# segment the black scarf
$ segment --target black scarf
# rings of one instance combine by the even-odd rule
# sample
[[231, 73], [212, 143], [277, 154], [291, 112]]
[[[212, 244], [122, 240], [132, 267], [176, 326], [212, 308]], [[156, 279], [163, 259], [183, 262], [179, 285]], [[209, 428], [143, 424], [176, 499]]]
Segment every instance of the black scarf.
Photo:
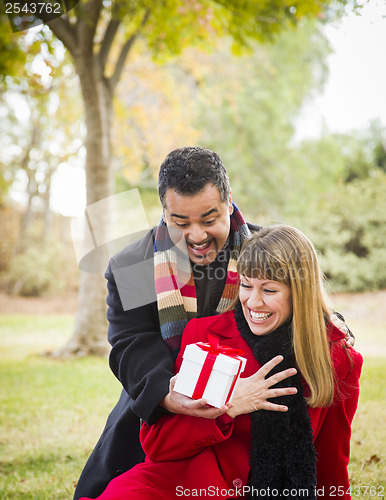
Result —
[[[296, 387], [298, 391], [296, 395], [283, 396], [272, 399], [273, 403], [285, 405], [289, 408], [287, 412], [280, 412], [261, 410], [251, 412], [251, 437], [250, 474], [249, 481], [251, 488], [250, 498], [257, 499], [282, 498], [294, 500], [308, 500], [315, 499], [316, 479], [316, 454], [313, 442], [313, 433], [299, 373], [278, 383], [273, 387]], [[266, 336], [257, 336], [252, 333], [244, 316], [240, 302], [236, 306], [235, 315], [238, 331], [251, 348], [255, 357], [262, 366], [280, 353], [285, 359], [269, 373], [267, 377], [286, 369], [296, 367], [295, 357], [293, 352], [291, 327], [288, 323], [280, 327]]]

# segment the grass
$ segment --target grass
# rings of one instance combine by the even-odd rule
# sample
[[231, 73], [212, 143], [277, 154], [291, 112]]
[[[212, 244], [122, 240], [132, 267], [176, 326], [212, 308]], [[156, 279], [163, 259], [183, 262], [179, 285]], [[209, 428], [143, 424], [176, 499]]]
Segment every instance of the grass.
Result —
[[67, 361], [56, 361], [39, 354], [44, 351], [55, 348], [64, 343], [73, 323], [72, 316], [0, 316], [0, 342], [3, 347], [0, 356], [0, 378], [1, 382], [0, 407], [0, 499], [22, 499], [59, 500], [72, 498], [75, 484], [85, 462], [101, 432], [108, 414], [118, 398], [120, 390], [119, 384], [109, 370], [106, 359], [90, 358]]
[[[71, 500], [76, 482], [84, 464], [103, 428], [107, 416], [119, 396], [120, 386], [110, 371], [106, 359], [98, 358], [89, 358], [66, 361], [53, 360], [40, 354], [45, 351], [57, 348], [65, 342], [73, 324], [73, 316], [51, 315], [0, 316], [0, 378], [1, 382], [0, 405], [0, 499]], [[352, 499], [373, 497], [382, 498], [385, 490], [386, 406], [386, 357], [366, 354], [361, 384], [360, 402], [353, 426], [351, 462], [349, 468], [352, 486], [357, 488]], [[349, 325], [360, 338], [362, 325], [354, 323]], [[380, 335], [382, 328], [378, 327], [372, 337]], [[365, 486], [373, 486], [376, 490], [370, 490], [365, 494]]]
[[[358, 409], [352, 426], [351, 457], [349, 469], [351, 485], [360, 487], [363, 493], [365, 486], [374, 486], [381, 495], [375, 495], [379, 498], [385, 498], [386, 492], [386, 476], [385, 459], [386, 437], [386, 410], [385, 406], [386, 398], [386, 367], [385, 358], [379, 358], [365, 357], [360, 385], [361, 389]], [[364, 494], [359, 498], [367, 498]]]

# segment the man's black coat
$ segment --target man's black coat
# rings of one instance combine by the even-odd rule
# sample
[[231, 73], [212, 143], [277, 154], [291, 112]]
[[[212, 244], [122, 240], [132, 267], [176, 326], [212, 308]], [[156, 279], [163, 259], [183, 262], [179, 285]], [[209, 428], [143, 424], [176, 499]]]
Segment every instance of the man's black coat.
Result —
[[[106, 275], [108, 292], [107, 301], [108, 307], [107, 318], [109, 322], [108, 339], [112, 347], [110, 355], [110, 368], [124, 386], [119, 400], [109, 416], [104, 430], [81, 475], [74, 496], [74, 500], [84, 496], [94, 498], [102, 493], [111, 479], [126, 471], [144, 459], [144, 453], [139, 441], [140, 419], [150, 424], [154, 422], [167, 411], [157, 404], [165, 397], [169, 390], [169, 382], [173, 374], [174, 363], [169, 350], [161, 337], [154, 283], [154, 268], [153, 264], [154, 246], [154, 230], [147, 233], [142, 239], [128, 246], [110, 260]], [[122, 303], [130, 302], [130, 297], [141, 303], [141, 293], [146, 304], [132, 309], [123, 310]], [[250, 231], [257, 231], [261, 227], [248, 224]], [[140, 274], [131, 271], [136, 268], [141, 270]]]

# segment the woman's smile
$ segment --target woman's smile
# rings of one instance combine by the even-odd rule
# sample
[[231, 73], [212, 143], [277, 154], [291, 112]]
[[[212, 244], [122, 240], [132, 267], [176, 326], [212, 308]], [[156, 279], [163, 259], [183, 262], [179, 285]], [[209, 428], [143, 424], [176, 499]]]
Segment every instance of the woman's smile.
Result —
[[243, 313], [252, 332], [256, 335], [265, 335], [276, 329], [291, 319], [292, 315], [292, 301], [291, 288], [284, 283], [277, 281], [254, 278], [250, 278], [246, 276], [241, 276], [239, 295], [240, 302], [242, 306]]

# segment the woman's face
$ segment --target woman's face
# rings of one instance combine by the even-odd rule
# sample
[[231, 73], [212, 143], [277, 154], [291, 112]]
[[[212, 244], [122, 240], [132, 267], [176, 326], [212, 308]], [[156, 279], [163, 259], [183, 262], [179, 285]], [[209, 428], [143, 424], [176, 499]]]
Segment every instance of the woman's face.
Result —
[[245, 276], [241, 276], [239, 296], [245, 318], [252, 332], [256, 335], [262, 336], [268, 334], [291, 319], [292, 315], [292, 303], [291, 290], [289, 286], [276, 281], [254, 278], [249, 278]]

